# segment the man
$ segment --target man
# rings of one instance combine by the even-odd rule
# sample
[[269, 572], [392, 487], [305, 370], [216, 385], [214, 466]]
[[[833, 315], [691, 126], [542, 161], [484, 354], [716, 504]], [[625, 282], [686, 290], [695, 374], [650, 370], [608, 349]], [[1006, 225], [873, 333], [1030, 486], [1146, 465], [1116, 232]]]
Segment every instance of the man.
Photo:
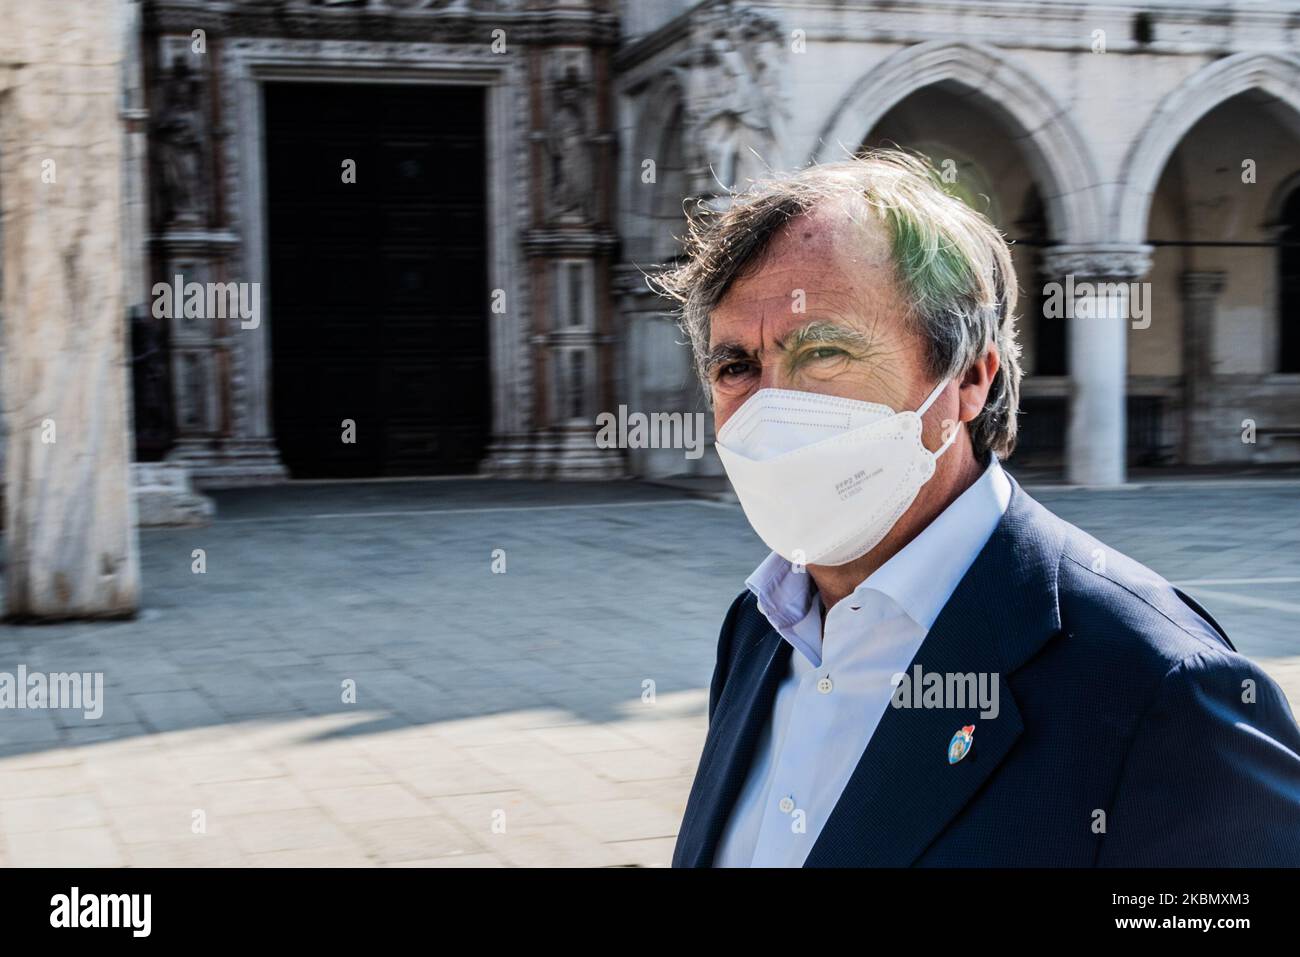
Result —
[[899, 152], [882, 152], [805, 170], [739, 195], [728, 210], [693, 222], [686, 262], [657, 281], [676, 300], [715, 411], [719, 454], [752, 527], [772, 550], [732, 604], [721, 630], [710, 692], [708, 734], [675, 849], [673, 866], [1252, 866], [1300, 864], [1300, 731], [1277, 684], [1239, 653], [1206, 611], [1163, 579], [1043, 509], [998, 464], [1014, 447], [1020, 374], [1013, 316], [1017, 285], [1005, 241], [987, 220], [944, 191], [927, 164]]

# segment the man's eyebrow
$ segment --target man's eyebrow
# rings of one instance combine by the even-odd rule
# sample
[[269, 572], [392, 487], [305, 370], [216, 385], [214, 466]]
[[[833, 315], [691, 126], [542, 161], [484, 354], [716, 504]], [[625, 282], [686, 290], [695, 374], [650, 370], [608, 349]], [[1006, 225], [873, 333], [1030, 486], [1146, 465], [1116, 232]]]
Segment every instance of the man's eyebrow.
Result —
[[792, 349], [812, 343], [840, 342], [864, 346], [870, 342], [869, 337], [857, 329], [826, 320], [818, 320], [802, 326], [786, 339], [778, 339], [775, 344], [783, 350]]
[[752, 353], [737, 342], [725, 342], [712, 347], [705, 357], [704, 368], [711, 369], [720, 364], [754, 358]]
[[[802, 326], [783, 339], [776, 340], [775, 345], [780, 351], [789, 351], [811, 343], [839, 342], [864, 347], [870, 343], [870, 337], [857, 329], [827, 320], [817, 320]], [[755, 353], [735, 341], [719, 343], [705, 355], [704, 369], [712, 369], [724, 363], [756, 359]]]

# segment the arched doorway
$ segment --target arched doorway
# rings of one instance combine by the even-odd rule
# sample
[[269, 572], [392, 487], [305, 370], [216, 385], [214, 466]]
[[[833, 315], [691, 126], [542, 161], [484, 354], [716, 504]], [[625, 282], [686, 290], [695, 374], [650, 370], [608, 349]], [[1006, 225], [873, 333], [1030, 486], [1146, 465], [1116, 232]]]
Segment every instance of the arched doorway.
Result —
[[1300, 425], [1300, 399], [1295, 385], [1277, 374], [1300, 372], [1300, 334], [1290, 316], [1300, 316], [1300, 193], [1293, 188], [1300, 163], [1300, 115], [1261, 90], [1247, 89], [1212, 105], [1191, 122], [1169, 152], [1150, 197], [1145, 240], [1154, 250], [1149, 282], [1151, 316], [1128, 330], [1128, 370], [1131, 410], [1130, 439], [1143, 430], [1151, 457], [1133, 464], [1180, 463], [1193, 466], [1254, 461], [1266, 444], [1282, 457], [1300, 454]]

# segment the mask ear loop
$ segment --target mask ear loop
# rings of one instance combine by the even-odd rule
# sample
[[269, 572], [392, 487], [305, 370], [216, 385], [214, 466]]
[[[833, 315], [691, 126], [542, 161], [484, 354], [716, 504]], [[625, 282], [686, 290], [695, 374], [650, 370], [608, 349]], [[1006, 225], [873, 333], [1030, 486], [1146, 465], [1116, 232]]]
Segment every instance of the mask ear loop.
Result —
[[[917, 416], [923, 416], [950, 380], [941, 380], [929, 396], [917, 410]], [[958, 433], [958, 429], [954, 428], [951, 434], [937, 450], [931, 453], [936, 459], [948, 449], [956, 440]]]

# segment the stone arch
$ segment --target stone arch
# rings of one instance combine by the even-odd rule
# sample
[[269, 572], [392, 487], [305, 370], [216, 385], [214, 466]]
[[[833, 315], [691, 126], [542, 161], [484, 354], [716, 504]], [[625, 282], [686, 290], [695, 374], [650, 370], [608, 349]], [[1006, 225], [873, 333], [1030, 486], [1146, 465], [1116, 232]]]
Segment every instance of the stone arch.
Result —
[[854, 151], [888, 112], [914, 92], [938, 84], [954, 84], [990, 112], [1006, 121], [1018, 140], [1024, 141], [1024, 153], [1045, 202], [1050, 236], [1059, 242], [1084, 242], [1102, 237], [1104, 212], [1091, 149], [1055, 98], [1030, 74], [993, 47], [958, 42], [930, 41], [902, 49], [864, 74], [841, 99], [820, 132], [810, 155], [814, 162], [829, 162]]
[[[642, 147], [645, 158], [655, 158], [661, 175], [672, 172], [672, 160], [686, 162], [684, 135], [686, 106], [685, 80], [678, 69], [664, 71], [637, 98], [643, 106], [635, 124], [632, 145]], [[670, 191], [661, 176], [658, 189], [647, 189], [640, 184], [641, 157], [634, 155], [625, 168], [626, 185], [623, 194], [628, 197], [627, 209], [639, 232], [645, 235], [652, 249], [638, 251], [652, 254], [661, 251], [665, 241], [661, 233], [664, 225], [666, 196]], [[685, 213], [679, 205], [677, 209], [683, 229], [685, 225]], [[685, 189], [675, 198], [679, 204], [690, 189]]]
[[1240, 53], [1220, 59], [1198, 71], [1164, 98], [1147, 124], [1144, 132], [1133, 144], [1125, 160], [1112, 216], [1118, 241], [1140, 242], [1146, 233], [1152, 200], [1161, 175], [1170, 156], [1194, 125], [1214, 108], [1239, 95], [1256, 93], [1262, 105], [1281, 107], [1280, 115], [1284, 123], [1300, 137], [1300, 58], [1266, 53]]

